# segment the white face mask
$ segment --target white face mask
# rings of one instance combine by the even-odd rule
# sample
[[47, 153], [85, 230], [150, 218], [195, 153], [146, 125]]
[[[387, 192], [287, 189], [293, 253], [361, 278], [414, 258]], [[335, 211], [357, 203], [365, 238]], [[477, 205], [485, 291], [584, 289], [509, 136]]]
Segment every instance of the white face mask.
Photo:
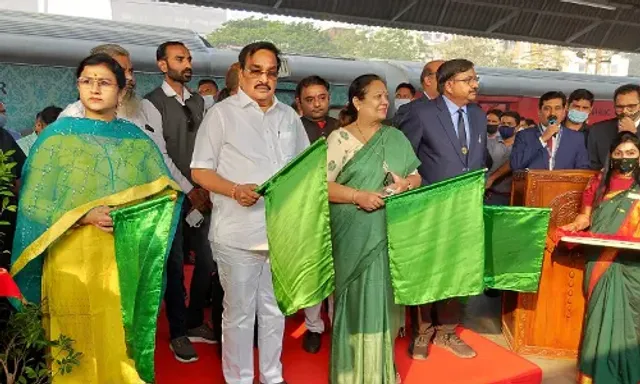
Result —
[[204, 105], [205, 111], [212, 107], [215, 103], [215, 100], [213, 95], [204, 95], [203, 97], [204, 101]]
[[402, 106], [409, 103], [412, 100], [410, 99], [395, 99], [394, 104], [396, 112], [401, 106]]

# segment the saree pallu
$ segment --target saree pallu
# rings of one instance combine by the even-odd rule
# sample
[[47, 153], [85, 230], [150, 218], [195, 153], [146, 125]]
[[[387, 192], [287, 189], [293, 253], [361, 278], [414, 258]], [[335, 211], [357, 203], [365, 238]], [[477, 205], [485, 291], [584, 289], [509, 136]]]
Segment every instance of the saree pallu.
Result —
[[[386, 232], [385, 210], [382, 209], [369, 213], [351, 204], [331, 204], [331, 223], [336, 286], [330, 367], [330, 383], [335, 384], [389, 384], [397, 382], [393, 351], [395, 338], [404, 320], [404, 309], [394, 303], [390, 276]], [[389, 170], [404, 178], [420, 165], [409, 143], [401, 132], [389, 127], [383, 127], [346, 164], [335, 182], [339, 184], [365, 191], [382, 191], [385, 174], [383, 160], [387, 163]]]
[[[162, 296], [165, 262], [176, 227], [182, 199], [157, 147], [138, 127], [121, 120], [106, 122], [84, 119], [64, 118], [49, 126], [37, 140], [25, 165], [18, 209], [18, 219], [12, 259], [12, 272], [26, 299], [32, 302], [43, 302], [43, 324], [48, 337], [53, 341], [62, 334], [74, 340], [73, 348], [82, 354], [79, 365], [69, 374], [55, 376], [53, 383], [131, 383], [152, 382], [154, 378], [153, 356], [157, 317]], [[78, 220], [92, 209], [104, 205], [113, 207], [114, 234], [108, 234], [92, 226], [74, 227]], [[59, 352], [55, 347], [51, 353], [55, 357]]]
[[[620, 249], [588, 247], [586, 251], [587, 262], [584, 283], [584, 288], [587, 304], [579, 362], [579, 384], [640, 384], [640, 252]], [[610, 193], [594, 211], [592, 217], [591, 232], [603, 234], [640, 238], [640, 188], [636, 185], [627, 190]]]

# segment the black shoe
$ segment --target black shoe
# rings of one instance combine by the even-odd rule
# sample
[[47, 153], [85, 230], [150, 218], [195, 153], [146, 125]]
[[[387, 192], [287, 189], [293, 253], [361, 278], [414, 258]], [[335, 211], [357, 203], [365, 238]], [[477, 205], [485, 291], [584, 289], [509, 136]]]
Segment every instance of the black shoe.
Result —
[[303, 349], [307, 352], [313, 354], [318, 353], [321, 347], [321, 335], [322, 334], [308, 331], [304, 333], [303, 342]]
[[176, 360], [183, 363], [189, 363], [194, 362], [198, 360], [198, 356], [190, 341], [186, 336], [182, 336], [171, 340], [170, 344], [170, 348], [172, 351]]
[[462, 340], [459, 337], [456, 333], [438, 333], [434, 339], [434, 344], [440, 347], [449, 351], [458, 357], [468, 359], [476, 357], [476, 352], [467, 344]]
[[213, 331], [208, 325], [204, 324], [196, 328], [190, 329], [187, 332], [188, 339], [193, 343], [199, 343], [214, 344], [219, 343], [215, 336]]

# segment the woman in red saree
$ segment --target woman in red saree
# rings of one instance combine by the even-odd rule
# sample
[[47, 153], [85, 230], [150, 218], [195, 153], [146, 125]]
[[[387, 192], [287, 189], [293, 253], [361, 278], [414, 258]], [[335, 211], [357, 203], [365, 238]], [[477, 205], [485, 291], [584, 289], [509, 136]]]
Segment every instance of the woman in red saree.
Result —
[[[579, 361], [579, 384], [640, 384], [640, 252], [613, 248], [589, 247], [586, 251], [586, 266], [584, 286], [587, 303]], [[634, 133], [623, 132], [618, 135], [611, 148], [609, 157], [602, 172], [591, 180], [583, 195], [583, 209], [574, 222], [561, 229], [576, 231], [588, 230], [593, 233], [618, 236], [640, 242], [640, 141]]]

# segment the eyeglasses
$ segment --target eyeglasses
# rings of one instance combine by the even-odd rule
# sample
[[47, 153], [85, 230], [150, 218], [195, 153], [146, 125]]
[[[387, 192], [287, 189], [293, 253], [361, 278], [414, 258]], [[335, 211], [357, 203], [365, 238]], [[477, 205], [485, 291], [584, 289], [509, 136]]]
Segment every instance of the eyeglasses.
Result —
[[480, 80], [480, 77], [478, 76], [472, 77], [474, 76], [470, 77], [469, 77], [461, 79], [452, 79], [452, 81], [457, 82], [464, 82], [470, 85], [473, 83], [479, 84]]
[[116, 87], [117, 85], [116, 83], [110, 80], [106, 79], [95, 79], [82, 77], [77, 79], [77, 86], [84, 88], [92, 88], [96, 83], [99, 88], [103, 88], [107, 89]]
[[267, 71], [263, 71], [255, 69], [247, 69], [245, 68], [244, 70], [248, 75], [251, 78], [256, 79], [261, 77], [265, 74], [269, 80], [276, 80], [278, 77], [278, 71], [271, 70]]

